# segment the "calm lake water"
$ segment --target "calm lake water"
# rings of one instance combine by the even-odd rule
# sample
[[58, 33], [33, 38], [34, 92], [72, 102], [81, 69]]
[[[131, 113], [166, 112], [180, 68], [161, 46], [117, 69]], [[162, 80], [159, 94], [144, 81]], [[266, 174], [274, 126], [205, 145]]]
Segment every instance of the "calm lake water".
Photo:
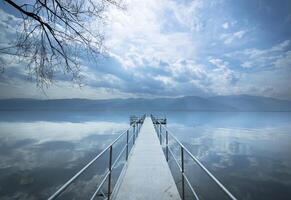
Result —
[[[45, 199], [96, 155], [121, 133], [129, 127], [129, 116], [137, 113], [125, 112], [50, 112], [0, 112], [0, 199]], [[168, 128], [188, 147], [191, 152], [201, 160], [234, 195], [241, 199], [290, 199], [291, 193], [291, 113], [280, 112], [276, 113], [269, 112], [263, 113], [247, 112], [243, 113], [213, 112], [170, 112], [168, 113], [154, 113], [168, 118]], [[186, 173], [202, 199], [224, 199], [225, 197], [211, 181], [190, 159], [186, 157]], [[77, 200], [93, 192], [105, 169], [104, 163], [108, 163], [107, 156], [105, 156], [89, 169], [86, 175], [80, 178], [78, 184], [69, 190], [78, 192], [74, 193]], [[181, 180], [172, 158], [170, 165], [179, 188]], [[172, 140], [171, 147], [179, 160], [179, 150]], [[73, 199], [73, 196], [67, 196], [68, 199]], [[190, 193], [186, 197], [191, 198]]]

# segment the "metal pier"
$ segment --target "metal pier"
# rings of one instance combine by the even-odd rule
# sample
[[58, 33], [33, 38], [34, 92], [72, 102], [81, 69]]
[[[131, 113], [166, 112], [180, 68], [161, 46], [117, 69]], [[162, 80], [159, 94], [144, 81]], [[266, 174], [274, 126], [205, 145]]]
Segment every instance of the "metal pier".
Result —
[[153, 200], [157, 199], [162, 200], [180, 200], [180, 198], [176, 185], [172, 176], [157, 135], [150, 117], [146, 117], [144, 122], [141, 128], [138, 139], [137, 138], [135, 146], [132, 150], [132, 154], [129, 158], [127, 169], [125, 169], [124, 176], [117, 187], [119, 187], [113, 195], [113, 200]]
[[[200, 195], [195, 191], [187, 175], [187, 171], [185, 167], [185, 156], [188, 156], [188, 162], [195, 164], [201, 168], [229, 199], [234, 200], [238, 200], [207, 168], [176, 138], [166, 126], [167, 120], [162, 118], [148, 117], [144, 115], [141, 117], [132, 116], [130, 119], [130, 127], [116, 138], [113, 142], [97, 155], [78, 172], [63, 185], [58, 187], [57, 191], [48, 198], [50, 200], [61, 199], [87, 199], [78, 194], [79, 187], [77, 185], [80, 178], [90, 167], [104, 156], [108, 156], [109, 163], [105, 163], [107, 166], [106, 170], [98, 184], [92, 188], [95, 189], [89, 195], [91, 200], [97, 199], [112, 200], [173, 200], [200, 199]], [[179, 195], [178, 190], [168, 164], [169, 159], [173, 159], [179, 170], [181, 177], [181, 190]], [[118, 163], [124, 163], [121, 173], [119, 173], [116, 184], [112, 183], [112, 175], [117, 169]], [[187, 186], [192, 194], [192, 198], [186, 197], [186, 188]], [[181, 152], [177, 154], [173, 152], [174, 144]], [[165, 148], [165, 156], [162, 149]], [[72, 191], [77, 190], [77, 193]]]

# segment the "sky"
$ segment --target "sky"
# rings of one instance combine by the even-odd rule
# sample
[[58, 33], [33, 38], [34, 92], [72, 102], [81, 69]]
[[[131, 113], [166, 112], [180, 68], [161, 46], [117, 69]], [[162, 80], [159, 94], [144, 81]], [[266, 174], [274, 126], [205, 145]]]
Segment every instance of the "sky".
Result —
[[[25, 65], [12, 56], [0, 55], [0, 61], [5, 63], [5, 72], [0, 75], [0, 98], [33, 98], [44, 99], [67, 98], [79, 98], [100, 99], [141, 97], [145, 98], [191, 96], [199, 96], [204, 97], [220, 95], [236, 95], [243, 94], [272, 97], [291, 100], [291, 1], [286, 0], [166, 0], [129, 0], [124, 2], [126, 9], [110, 8], [106, 14], [108, 20], [104, 28], [107, 55], [96, 62], [92, 62], [85, 58], [80, 58], [82, 65], [83, 86], [81, 88], [67, 79], [61, 78], [44, 91], [38, 88], [35, 83], [29, 79]], [[2, 47], [16, 37], [15, 23], [19, 20], [1, 3], [0, 14], [0, 46]]]

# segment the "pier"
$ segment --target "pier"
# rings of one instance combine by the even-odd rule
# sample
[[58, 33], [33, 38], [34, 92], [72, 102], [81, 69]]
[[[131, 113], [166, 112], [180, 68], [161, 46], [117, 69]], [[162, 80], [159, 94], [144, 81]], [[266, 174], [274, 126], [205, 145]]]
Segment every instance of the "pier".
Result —
[[[206, 167], [184, 146], [166, 126], [167, 122], [166, 118], [157, 118], [150, 116], [143, 115], [142, 117], [131, 116], [130, 121], [130, 127], [122, 133], [69, 180], [57, 189], [57, 191], [48, 198], [49, 200], [60, 199], [72, 199], [72, 196], [66, 196], [66, 194], [72, 192], [70, 186], [74, 185], [82, 174], [86, 172], [93, 164], [103, 156], [108, 156], [108, 163], [103, 163], [108, 166], [96, 188], [90, 196], [90, 200], [98, 199], [111, 200], [183, 200], [194, 199], [199, 200], [200, 196], [193, 187], [187, 175], [185, 168], [185, 155], [191, 159], [186, 162], [191, 162], [201, 168], [204, 172], [218, 187], [226, 196], [230, 200], [238, 200]], [[181, 181], [181, 187], [179, 192], [167, 161], [173, 159], [179, 170]], [[112, 183], [112, 175], [120, 162], [125, 164], [117, 178], [115, 183]], [[174, 143], [181, 153], [175, 154], [172, 149]], [[186, 187], [188, 187], [190, 192], [186, 197]], [[118, 153], [115, 157], [113, 152]]]
[[154, 128], [152, 121], [150, 117], [146, 117], [139, 134], [138, 138], [134, 147], [132, 150], [132, 153], [128, 161], [128, 165], [120, 182], [116, 187], [120, 187], [116, 190], [116, 194], [114, 194], [112, 199], [117, 200], [138, 200], [136, 199], [143, 200], [155, 199], [164, 200], [181, 200], [175, 183], [160, 144], [159, 139]]

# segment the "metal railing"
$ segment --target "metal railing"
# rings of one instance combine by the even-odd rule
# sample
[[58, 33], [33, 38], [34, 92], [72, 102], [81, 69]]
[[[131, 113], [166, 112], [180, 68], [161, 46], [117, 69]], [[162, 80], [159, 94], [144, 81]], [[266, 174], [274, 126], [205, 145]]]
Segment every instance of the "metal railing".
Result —
[[[89, 200], [93, 200], [95, 198], [106, 181], [108, 178], [107, 195], [106, 200], [110, 200], [111, 195], [112, 191], [111, 179], [112, 179], [111, 175], [114, 168], [125, 151], [126, 153], [126, 161], [128, 160], [129, 152], [130, 154], [129, 145], [132, 140], [132, 145], [136, 144], [135, 143], [136, 138], [143, 123], [145, 118], [145, 114], [143, 116], [131, 124], [130, 128], [125, 131], [122, 133], [112, 142], [102, 151], [87, 164], [78, 172], [70, 179], [64, 184], [52, 195], [47, 199], [49, 200], [53, 200], [57, 198], [66, 191], [67, 188], [79, 178], [81, 174], [82, 174], [106, 152], [109, 151], [109, 162], [108, 169], [99, 184], [95, 191]], [[113, 145], [117, 143], [123, 136], [126, 136], [126, 143], [116, 158], [114, 162], [113, 160]], [[130, 137], [129, 133], [132, 128], [132, 134]]]
[[[162, 144], [162, 133], [163, 135], [162, 129], [166, 130], [165, 131], [166, 143], [166, 147], [165, 152], [166, 160], [169, 161], [169, 153], [170, 153], [178, 167], [180, 171], [182, 178], [182, 200], [185, 200], [185, 182], [186, 182], [195, 199], [199, 200], [199, 197], [197, 193], [194, 189], [185, 173], [185, 167], [184, 165], [185, 161], [184, 154], [187, 153], [190, 157], [216, 184], [229, 198], [233, 200], [237, 200], [237, 199], [220, 181], [202, 164], [185, 146], [175, 137], [171, 131], [169, 131], [167, 127], [159, 122], [152, 114], [151, 117], [160, 141], [161, 146]], [[173, 152], [169, 146], [169, 137], [171, 137], [179, 145], [180, 149], [181, 163], [179, 163]]]

